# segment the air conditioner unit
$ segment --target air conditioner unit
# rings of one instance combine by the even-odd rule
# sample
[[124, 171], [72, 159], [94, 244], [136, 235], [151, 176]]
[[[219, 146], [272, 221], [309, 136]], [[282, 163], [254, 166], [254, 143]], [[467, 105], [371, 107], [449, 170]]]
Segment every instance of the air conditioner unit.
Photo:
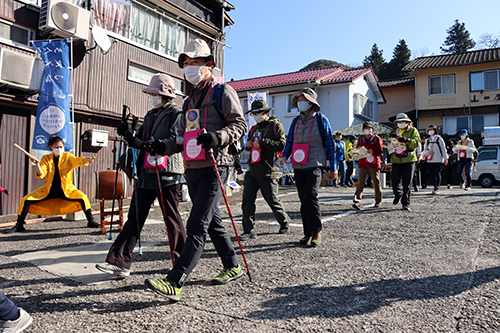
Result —
[[69, 3], [64, 0], [43, 0], [40, 12], [39, 25], [39, 29], [42, 35], [51, 34], [66, 38], [73, 37], [88, 39], [89, 28], [90, 12], [84, 9]]
[[0, 85], [4, 85], [23, 90], [38, 91], [40, 87], [44, 67], [43, 62], [41, 59], [5, 48], [0, 48]]

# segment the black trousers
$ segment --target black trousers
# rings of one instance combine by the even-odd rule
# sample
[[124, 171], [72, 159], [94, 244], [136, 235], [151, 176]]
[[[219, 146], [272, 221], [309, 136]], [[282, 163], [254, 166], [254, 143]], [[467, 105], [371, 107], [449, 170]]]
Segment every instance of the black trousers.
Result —
[[[229, 235], [222, 223], [221, 215], [218, 207], [222, 197], [222, 193], [217, 176], [213, 167], [206, 168], [192, 169], [186, 169], [187, 184], [192, 202], [192, 209], [186, 225], [187, 231], [187, 235], [186, 242], [182, 251], [172, 270], [168, 273], [167, 278], [183, 286], [187, 278], [197, 264], [200, 258], [204, 248], [207, 234], [209, 235], [220, 258], [224, 268], [238, 267], [239, 262]], [[228, 176], [228, 166], [219, 166], [220, 175], [225, 186]]]
[[[159, 190], [155, 190], [136, 188], [133, 193], [126, 222], [122, 230], [109, 250], [106, 262], [116, 265], [122, 268], [130, 269], [132, 262], [132, 254], [148, 215], [152, 204], [157, 197], [160, 202], [160, 194]], [[176, 184], [162, 189], [165, 209], [165, 219], [167, 224], [170, 237], [168, 240], [172, 248], [172, 255], [175, 261], [179, 256], [185, 243], [186, 235], [181, 216], [178, 211], [178, 204], [181, 193], [181, 184]]]
[[321, 214], [318, 195], [318, 193], [322, 177], [322, 170], [318, 168], [306, 170], [295, 169], [294, 172], [296, 185], [301, 203], [300, 210], [303, 223], [304, 237], [312, 236], [312, 232], [322, 231]]
[[345, 185], [353, 185], [352, 175], [354, 168], [354, 161], [348, 161], [346, 162], [347, 168], [345, 176]]
[[427, 164], [428, 168], [433, 180], [434, 190], [438, 189], [441, 183], [441, 172], [443, 165], [443, 163], [432, 163], [428, 162]]
[[413, 173], [414, 175], [415, 162], [410, 162], [408, 163], [402, 163], [398, 164], [394, 163], [392, 165], [391, 180], [392, 184], [393, 192], [395, 196], [400, 198], [403, 207], [410, 205], [410, 194], [411, 196], [410, 186], [412, 183]]

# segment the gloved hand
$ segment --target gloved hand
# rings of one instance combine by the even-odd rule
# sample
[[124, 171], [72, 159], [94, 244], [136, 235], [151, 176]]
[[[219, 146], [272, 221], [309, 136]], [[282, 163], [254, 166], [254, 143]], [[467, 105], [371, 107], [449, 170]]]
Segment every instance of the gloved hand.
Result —
[[156, 141], [148, 141], [145, 146], [146, 150], [152, 155], [164, 155], [165, 153], [166, 147], [165, 143], [159, 140], [154, 140]]
[[286, 159], [282, 157], [279, 157], [281, 158], [278, 158], [275, 160], [275, 164], [279, 167], [285, 166], [284, 165], [286, 161]]
[[217, 147], [220, 143], [220, 138], [217, 133], [213, 132], [207, 132], [200, 134], [197, 138], [197, 144], [202, 146], [204, 149], [208, 149]]
[[128, 136], [127, 133], [131, 133], [129, 131], [129, 127], [128, 122], [124, 120], [118, 125], [117, 130], [117, 134], [121, 136]]
[[398, 140], [400, 142], [405, 143], [410, 142], [410, 139], [403, 137], [399, 137]]
[[389, 137], [392, 138], [397, 138], [398, 137], [397, 134], [393, 133], [394, 134], [390, 134]]
[[135, 148], [140, 149], [144, 148], [145, 143], [141, 140], [136, 137], [132, 136], [129, 136], [127, 139], [128, 142], [131, 147]]

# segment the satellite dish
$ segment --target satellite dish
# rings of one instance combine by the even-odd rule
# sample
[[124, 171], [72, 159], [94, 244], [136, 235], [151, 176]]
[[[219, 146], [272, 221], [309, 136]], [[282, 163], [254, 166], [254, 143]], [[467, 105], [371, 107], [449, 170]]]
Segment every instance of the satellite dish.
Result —
[[108, 52], [112, 45], [110, 38], [108, 36], [106, 31], [102, 28], [96, 25], [95, 24], [92, 28], [92, 35], [96, 43], [97, 43], [104, 53]]
[[51, 12], [53, 23], [61, 30], [66, 31], [75, 34], [77, 25], [78, 17], [78, 8], [70, 5], [64, 2], [59, 2], [54, 5]]

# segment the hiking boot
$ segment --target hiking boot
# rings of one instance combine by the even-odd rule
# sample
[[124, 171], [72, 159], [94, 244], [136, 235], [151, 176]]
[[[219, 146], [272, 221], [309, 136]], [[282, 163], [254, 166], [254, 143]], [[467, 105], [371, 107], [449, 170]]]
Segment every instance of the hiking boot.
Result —
[[396, 205], [399, 203], [401, 197], [398, 195], [396, 196], [395, 197], [393, 201], [393, 204]]
[[16, 224], [15, 226], [10, 229], [9, 229], [4, 232], [8, 234], [11, 233], [20, 232], [24, 232], [26, 230], [23, 225], [18, 225]]
[[238, 267], [226, 268], [224, 268], [218, 276], [213, 279], [212, 280], [212, 284], [218, 285], [225, 284], [240, 277], [244, 274], [242, 270], [241, 265], [236, 266]]
[[299, 243], [302, 245], [307, 245], [310, 240], [311, 240], [311, 236], [304, 236], [303, 238], [299, 240]]
[[120, 277], [126, 277], [130, 275], [130, 270], [125, 268], [122, 268], [116, 265], [108, 263], [104, 263], [106, 264], [97, 264], [95, 265], [96, 269], [108, 274], [113, 274]]
[[239, 239], [242, 241], [245, 241], [249, 239], [254, 239], [258, 236], [257, 235], [255, 231], [250, 231], [252, 232], [244, 232], [243, 234], [239, 235]]
[[92, 218], [92, 219], [88, 221], [87, 226], [87, 227], [92, 228], [100, 228], [101, 225], [98, 223]]
[[179, 301], [180, 299], [182, 288], [176, 282], [172, 281], [167, 278], [155, 280], [146, 279], [144, 283], [147, 287], [152, 290], [156, 293], [160, 295], [168, 298], [174, 301]]
[[24, 310], [21, 308], [19, 308], [19, 318], [15, 320], [8, 320], [6, 321], [0, 320], [0, 332], [9, 333], [16, 333], [21, 332], [26, 328], [32, 323], [32, 319], [30, 315]]
[[415, 186], [413, 187], [414, 191], [414, 192], [418, 192], [419, 190], [417, 186]]
[[352, 208], [354, 208], [354, 209], [359, 211], [360, 209], [361, 211], [361, 206], [359, 202], [355, 202], [352, 204]]
[[313, 232], [313, 235], [311, 241], [311, 247], [315, 247], [321, 243], [321, 231], [316, 231], [318, 232]]
[[405, 211], [411, 211], [410, 207], [408, 206], [403, 206], [402, 210]]
[[374, 204], [374, 208], [379, 208], [381, 206], [381, 202], [377, 202]]

